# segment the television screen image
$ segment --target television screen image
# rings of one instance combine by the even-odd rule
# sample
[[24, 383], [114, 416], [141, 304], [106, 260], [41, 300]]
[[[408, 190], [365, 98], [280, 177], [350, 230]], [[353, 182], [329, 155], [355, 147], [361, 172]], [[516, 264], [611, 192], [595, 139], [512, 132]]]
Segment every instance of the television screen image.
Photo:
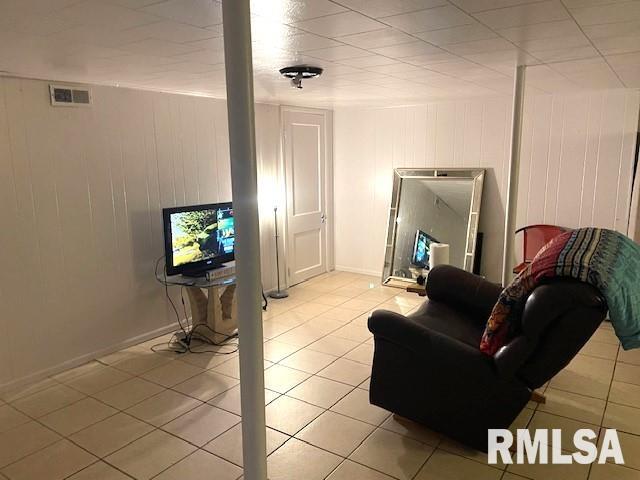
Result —
[[428, 268], [429, 264], [431, 244], [434, 243], [438, 243], [437, 240], [421, 230], [417, 230], [416, 235], [413, 254], [411, 263], [421, 268]]
[[164, 210], [167, 257], [167, 269], [169, 274], [182, 273], [189, 269], [203, 269], [215, 267], [226, 261], [233, 260], [234, 248], [234, 224], [233, 209], [230, 203], [173, 208]]

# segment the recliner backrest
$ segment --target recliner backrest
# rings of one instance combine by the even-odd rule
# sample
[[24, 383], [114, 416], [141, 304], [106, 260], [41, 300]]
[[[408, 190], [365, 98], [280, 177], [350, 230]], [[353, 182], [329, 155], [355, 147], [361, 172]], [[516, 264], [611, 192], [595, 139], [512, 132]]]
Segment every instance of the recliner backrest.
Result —
[[496, 366], [502, 375], [509, 376], [515, 375], [533, 389], [539, 387], [552, 378], [569, 363], [591, 337], [607, 314], [606, 302], [598, 290], [588, 284], [571, 279], [555, 279], [536, 288], [527, 298], [516, 326], [519, 334], [497, 352], [494, 358]]

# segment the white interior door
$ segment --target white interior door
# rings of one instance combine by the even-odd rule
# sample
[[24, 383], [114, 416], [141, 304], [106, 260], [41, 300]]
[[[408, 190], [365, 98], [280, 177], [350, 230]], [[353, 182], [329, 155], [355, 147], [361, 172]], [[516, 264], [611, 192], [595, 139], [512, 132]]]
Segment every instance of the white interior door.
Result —
[[326, 188], [325, 182], [327, 154], [326, 149], [326, 117], [322, 112], [317, 113], [295, 110], [285, 110], [283, 115], [284, 127], [284, 154], [287, 196], [287, 266], [290, 286], [296, 284], [327, 271], [327, 241]]

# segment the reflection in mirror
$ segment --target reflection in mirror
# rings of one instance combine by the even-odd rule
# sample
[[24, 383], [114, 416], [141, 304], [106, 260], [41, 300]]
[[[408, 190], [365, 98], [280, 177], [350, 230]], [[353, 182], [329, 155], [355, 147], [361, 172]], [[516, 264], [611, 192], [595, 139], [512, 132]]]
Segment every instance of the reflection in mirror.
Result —
[[[384, 284], [412, 282], [420, 275], [424, 275], [428, 271], [430, 256], [438, 263], [442, 261], [469, 271], [473, 270], [482, 185], [484, 173], [479, 169], [470, 170], [448, 169], [444, 170], [422, 169], [395, 169], [393, 195], [390, 212], [388, 237], [383, 279]], [[448, 248], [437, 245], [446, 244]]]
[[[463, 269], [467, 229], [473, 183], [471, 179], [452, 180], [408, 178], [403, 181], [397, 221], [396, 245], [394, 259], [394, 276], [417, 278], [416, 269], [411, 268], [422, 263], [428, 266], [430, 242], [449, 244], [449, 263]], [[417, 234], [418, 230], [425, 233], [420, 241], [426, 244], [422, 258], [413, 258]]]

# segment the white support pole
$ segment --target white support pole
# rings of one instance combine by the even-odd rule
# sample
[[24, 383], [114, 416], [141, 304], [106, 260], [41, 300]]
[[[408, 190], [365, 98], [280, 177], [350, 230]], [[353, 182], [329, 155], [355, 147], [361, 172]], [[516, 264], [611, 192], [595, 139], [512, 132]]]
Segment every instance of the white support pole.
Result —
[[258, 210], [253, 81], [249, 0], [222, 0], [228, 119], [232, 185], [236, 239], [236, 267], [239, 334], [244, 480], [266, 480], [267, 476], [262, 317], [261, 312], [261, 285]]
[[525, 78], [525, 72], [526, 66], [522, 65], [517, 65], [514, 83], [513, 109], [512, 116], [512, 130], [509, 175], [505, 221], [503, 262], [502, 283], [503, 287], [511, 283], [514, 255], [515, 232], [517, 209], [517, 201], [521, 143], [524, 100]]

